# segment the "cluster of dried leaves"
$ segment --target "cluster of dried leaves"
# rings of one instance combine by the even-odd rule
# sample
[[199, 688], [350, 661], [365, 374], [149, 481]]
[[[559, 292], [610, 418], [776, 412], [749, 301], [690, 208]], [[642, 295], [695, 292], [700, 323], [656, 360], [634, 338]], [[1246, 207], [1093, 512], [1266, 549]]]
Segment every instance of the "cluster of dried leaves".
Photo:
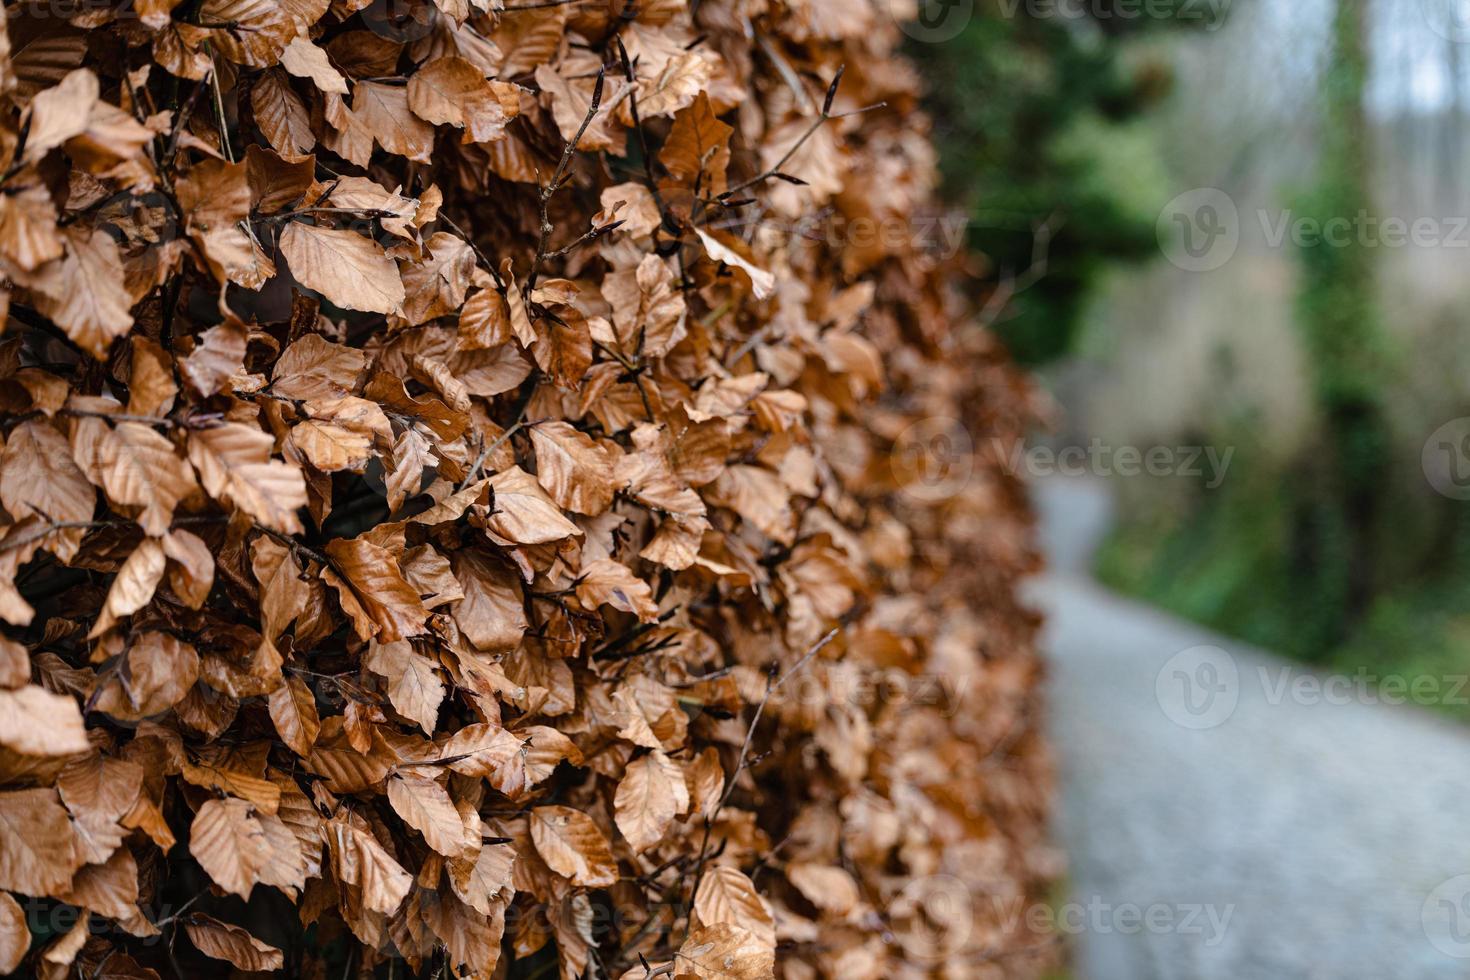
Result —
[[[782, 224], [811, 216], [902, 226], [927, 203], [933, 168], [891, 22], [868, 0], [522, 1], [134, 0], [116, 6], [9, 6], [0, 62], [0, 262], [9, 286], [0, 355], [0, 619], [0, 971], [116, 978], [200, 975], [213, 962], [295, 976], [964, 977], [1030, 971], [1036, 937], [1006, 932], [994, 899], [1033, 897], [1045, 875], [1046, 756], [1034, 733], [1033, 621], [1012, 595], [1032, 560], [1019, 488], [986, 453], [958, 496], [905, 492], [893, 448], [914, 421], [954, 416], [984, 445], [1022, 430], [1029, 394], [985, 332], [965, 329], [937, 259], [895, 236], [793, 238]], [[914, 697], [928, 677], [963, 702]]]

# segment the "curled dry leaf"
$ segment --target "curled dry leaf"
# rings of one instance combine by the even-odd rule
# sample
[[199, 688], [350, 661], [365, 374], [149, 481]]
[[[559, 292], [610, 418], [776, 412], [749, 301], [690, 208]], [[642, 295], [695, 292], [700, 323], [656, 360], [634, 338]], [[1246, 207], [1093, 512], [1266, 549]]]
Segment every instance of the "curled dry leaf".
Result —
[[320, 91], [348, 95], [349, 89], [346, 80], [338, 70], [332, 66], [325, 52], [304, 37], [297, 35], [281, 54], [281, 64], [288, 72], [298, 77], [311, 79]]
[[0, 637], [0, 688], [14, 690], [25, 686], [31, 678], [31, 670], [28, 652], [24, 646], [13, 641]]
[[688, 975], [704, 980], [762, 980], [774, 976], [774, 950], [751, 932], [726, 922], [693, 929], [677, 953], [675, 963], [677, 975]]
[[[99, 864], [107, 861], [124, 839], [125, 831], [118, 822], [136, 805], [141, 791], [143, 772], [141, 766], [128, 761], [108, 758], [95, 753], [69, 759], [57, 778], [58, 792], [73, 821], [75, 846], [79, 859], [87, 864]], [[78, 887], [78, 881], [74, 879], [72, 887]]]
[[810, 901], [821, 909], [844, 916], [855, 907], [860, 899], [857, 884], [849, 873], [840, 867], [803, 863], [792, 863], [786, 870], [787, 876], [795, 887]]
[[510, 732], [487, 723], [478, 723], [463, 727], [442, 744], [442, 756], [449, 768], [462, 775], [485, 778], [499, 792], [512, 797], [519, 796], [526, 783], [527, 773], [526, 751], [522, 739]]
[[535, 426], [531, 431], [531, 440], [536, 452], [537, 480], [559, 506], [580, 514], [595, 516], [609, 510], [615, 494], [615, 470], [611, 450], [564, 421], [552, 420]]
[[247, 899], [271, 858], [271, 844], [252, 804], [240, 799], [211, 800], [205, 802], [197, 812], [190, 830], [190, 851], [218, 887]]
[[284, 964], [284, 955], [282, 951], [257, 939], [246, 929], [226, 923], [200, 913], [190, 913], [183, 921], [184, 928], [194, 946], [209, 957], [226, 961], [244, 971], [272, 971], [281, 969]]
[[136, 905], [139, 895], [138, 867], [129, 849], [118, 846], [105, 861], [86, 865], [78, 870], [66, 892], [58, 897], [67, 903], [115, 920], [132, 922], [137, 913]]
[[88, 233], [85, 228], [69, 226], [62, 230], [63, 256], [41, 266], [24, 282], [34, 294], [36, 308], [63, 329], [76, 345], [99, 360], [104, 359], [114, 339], [126, 334], [133, 326], [129, 296], [124, 285], [124, 270], [116, 242], [104, 231], [99, 229]]
[[615, 796], [615, 818], [619, 829], [635, 851], [640, 853], [653, 847], [661, 841], [676, 816], [687, 811], [689, 800], [682, 773], [662, 752], [656, 751], [628, 764]]
[[487, 522], [488, 529], [506, 540], [520, 544], [545, 544], [583, 533], [568, 519], [532, 476], [517, 467], [512, 467], [488, 481], [493, 494], [494, 509]]
[[370, 312], [389, 313], [397, 311], [405, 298], [404, 286], [396, 266], [377, 243], [354, 232], [291, 222], [282, 234], [280, 246], [293, 274], [302, 285], [319, 292], [330, 301], [343, 309]]
[[774, 950], [776, 941], [774, 920], [750, 878], [737, 868], [721, 866], [711, 869], [700, 882], [695, 894], [694, 911], [702, 925], [726, 924], [746, 931]]
[[464, 58], [450, 56], [432, 61], [416, 72], [408, 81], [407, 91], [410, 109], [423, 120], [438, 125], [448, 125], [465, 130], [466, 142], [483, 143], [503, 138], [506, 123], [519, 111], [519, 98], [514, 87], [503, 83], [487, 81], [483, 73]]
[[331, 852], [334, 871], [340, 881], [357, 889], [366, 907], [383, 915], [392, 915], [408, 895], [413, 879], [389, 852], [368, 832], [339, 819], [328, 824], [327, 839]]
[[117, 668], [101, 685], [95, 703], [96, 709], [122, 721], [136, 721], [165, 712], [183, 699], [200, 674], [200, 660], [195, 648], [169, 634], [146, 630], [133, 637]]
[[14, 897], [4, 892], [0, 897], [0, 972], [8, 974], [16, 971], [29, 948], [31, 941], [31, 934], [28, 927], [24, 910]]
[[33, 684], [18, 689], [0, 691], [0, 745], [23, 755], [38, 756], [64, 756], [88, 750], [90, 746], [80, 712], [74, 699], [66, 695], [54, 694]]
[[648, 583], [634, 575], [629, 568], [611, 559], [600, 559], [589, 564], [582, 569], [576, 591], [579, 599], [590, 607], [605, 605], [636, 615], [643, 622], [655, 622], [658, 618], [658, 607], [652, 597], [652, 591]]
[[283, 742], [293, 751], [302, 756], [309, 755], [321, 727], [314, 695], [309, 686], [299, 677], [293, 674], [285, 677], [284, 683], [270, 694], [268, 704], [271, 719]]
[[44, 948], [40, 956], [40, 962], [38, 971], [45, 980], [65, 976], [90, 935], [90, 912], [83, 911], [75, 924], [65, 933]]
[[490, 916], [498, 905], [497, 899], [514, 890], [513, 875], [516, 851], [508, 844], [485, 844], [474, 859], [452, 859], [447, 864], [451, 886], [461, 901], [483, 915]]
[[141, 609], [151, 600], [164, 572], [165, 560], [162, 544], [157, 539], [149, 538], [142, 541], [122, 564], [110, 587], [106, 601], [89, 636], [96, 637], [107, 631], [118, 619], [129, 616]]
[[51, 423], [41, 420], [23, 422], [10, 432], [0, 459], [0, 503], [16, 520], [34, 514], [44, 519], [61, 523], [91, 520], [96, 503], [96, 491], [74, 461], [67, 441]]
[[181, 374], [199, 394], [207, 396], [215, 393], [225, 386], [242, 368], [247, 349], [248, 331], [239, 323], [227, 321], [203, 332], [192, 352], [180, 361], [178, 367]]
[[396, 772], [388, 780], [387, 793], [390, 804], [407, 825], [420, 832], [429, 846], [444, 857], [456, 857], [462, 855], [466, 849], [464, 825], [447, 791], [432, 779], [414, 773]]
[[287, 533], [301, 531], [301, 523], [295, 511], [307, 503], [304, 479], [298, 467], [271, 458], [274, 441], [267, 433], [242, 424], [230, 423], [191, 432], [189, 436], [189, 456], [206, 491], [215, 497], [227, 500], [266, 526]]
[[546, 806], [533, 809], [530, 820], [531, 838], [539, 855], [551, 869], [577, 885], [588, 887], [608, 887], [616, 881], [617, 872], [608, 841], [591, 817], [584, 813], [564, 806]]
[[168, 578], [171, 589], [189, 608], [199, 610], [209, 596], [213, 584], [216, 567], [214, 557], [203, 540], [191, 532], [181, 529], [176, 529], [167, 533], [162, 540], [163, 551], [169, 560]]
[[428, 614], [418, 593], [405, 578], [392, 551], [363, 538], [330, 541], [326, 551], [346, 585], [336, 584], [344, 603], [355, 603], [359, 612], [354, 618], [360, 638], [376, 637], [384, 643], [392, 643], [420, 633]]
[[177, 504], [197, 488], [193, 472], [186, 461], [179, 457], [173, 444], [152, 428], [135, 422], [120, 422], [97, 445], [97, 468], [101, 475], [104, 491], [113, 503], [142, 508], [138, 521], [146, 533], [160, 537], [167, 531]]
[[365, 660], [365, 666], [386, 679], [387, 692], [394, 708], [401, 714], [415, 721], [425, 733], [432, 734], [436, 726], [438, 708], [444, 697], [444, 684], [438, 677], [431, 662], [424, 656], [414, 651], [410, 643], [402, 639], [390, 642], [374, 642]]
[[54, 789], [37, 788], [0, 793], [0, 889], [31, 895], [46, 895], [68, 887], [75, 872], [83, 862], [73, 826]]
[[699, 228], [697, 232], [710, 259], [738, 268], [746, 274], [752, 284], [752, 291], [757, 299], [767, 299], [775, 292], [776, 280], [772, 273], [758, 268], [732, 248], [724, 244], [711, 234]]

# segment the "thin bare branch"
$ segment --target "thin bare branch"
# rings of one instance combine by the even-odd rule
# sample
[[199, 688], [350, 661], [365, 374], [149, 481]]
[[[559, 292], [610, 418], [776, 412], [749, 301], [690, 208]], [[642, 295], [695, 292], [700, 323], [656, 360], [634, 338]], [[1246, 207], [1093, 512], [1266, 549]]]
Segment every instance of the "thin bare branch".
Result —
[[550, 237], [553, 230], [549, 215], [549, 203], [567, 175], [573, 155], [600, 108], [606, 80], [606, 68], [599, 69], [588, 110], [574, 138], [566, 143], [551, 182], [542, 187], [540, 195], [540, 238], [530, 274], [523, 289], [526, 296], [530, 296], [535, 287], [543, 264], [548, 255]]

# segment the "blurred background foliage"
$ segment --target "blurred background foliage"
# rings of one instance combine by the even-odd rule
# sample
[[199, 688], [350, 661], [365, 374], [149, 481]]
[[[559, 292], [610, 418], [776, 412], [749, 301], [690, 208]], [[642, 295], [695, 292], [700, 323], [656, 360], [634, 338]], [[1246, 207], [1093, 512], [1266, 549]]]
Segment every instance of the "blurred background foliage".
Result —
[[[1089, 291], [1106, 263], [1157, 255], [1153, 225], [1157, 210], [1148, 187], [1162, 179], [1153, 133], [1140, 118], [1168, 89], [1167, 67], [1158, 61], [1140, 70], [1123, 62], [1122, 48], [1096, 25], [1052, 17], [1026, 16], [1024, 7], [997, 0], [982, 5], [958, 39], [945, 45], [915, 44], [912, 53], [929, 72], [930, 100], [947, 196], [970, 213], [970, 246], [993, 261], [997, 275], [1021, 278], [1039, 261], [1044, 265], [1045, 287], [1021, 290], [996, 326], [1019, 361], [1034, 366], [1055, 360], [1072, 348]], [[1038, 234], [1050, 237], [1042, 255], [1038, 255]]]
[[[1020, 360], [1037, 368], [1060, 408], [1058, 430], [1037, 436], [1056, 445], [1203, 446], [1235, 450], [1226, 479], [1216, 489], [1191, 476], [1108, 478], [1119, 504], [1119, 525], [1097, 559], [1104, 582], [1234, 636], [1332, 669], [1406, 675], [1470, 671], [1470, 505], [1435, 494], [1422, 473], [1420, 451], [1441, 423], [1470, 413], [1470, 249], [1466, 99], [1470, 92], [1470, 34], [1454, 17], [1454, 0], [1181, 0], [1171, 16], [1121, 17], [1106, 0], [1064, 5], [982, 1], [959, 39], [915, 52], [926, 67], [948, 195], [971, 215], [970, 243], [992, 263], [974, 287], [980, 296], [1014, 284], [1019, 291], [994, 324]], [[1171, 198], [1194, 188], [1223, 189], [1239, 208], [1240, 246], [1225, 266], [1205, 273], [1176, 268], [1163, 257], [1155, 227]], [[1271, 232], [1301, 219], [1369, 216], [1368, 238], [1345, 247], [1275, 240]], [[1372, 220], [1433, 218], [1444, 241], [1428, 246], [1385, 246]], [[1039, 277], [1027, 278], [1037, 259], [1038, 231], [1050, 236]]]

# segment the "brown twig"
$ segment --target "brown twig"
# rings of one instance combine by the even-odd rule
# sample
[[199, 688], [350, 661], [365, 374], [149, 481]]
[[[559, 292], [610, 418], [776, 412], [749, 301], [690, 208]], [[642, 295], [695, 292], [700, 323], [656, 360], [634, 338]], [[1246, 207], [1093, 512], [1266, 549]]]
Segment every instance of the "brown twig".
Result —
[[104, 521], [72, 521], [50, 522], [32, 533], [13, 540], [0, 541], [0, 553], [16, 550], [34, 542], [41, 540], [58, 531], [72, 529], [91, 529], [112, 526], [128, 526], [131, 522], [102, 520]]
[[[791, 669], [777, 678], [774, 674], [768, 675], [767, 688], [758, 706], [741, 747], [735, 767], [718, 802], [704, 818], [704, 829], [697, 861], [695, 877], [690, 891], [691, 903], [699, 888], [708, 858], [708, 846], [713, 825], [734, 791], [736, 784], [745, 766], [757, 727], [771, 698], [788, 678], [800, 672], [811, 659], [838, 635], [841, 627], [835, 627], [808, 649]], [[686, 923], [686, 941], [689, 927]]]
[[259, 217], [254, 220], [264, 223], [282, 222], [304, 215], [348, 215], [361, 218], [378, 219], [396, 216], [396, 212], [373, 208], [352, 208], [309, 206], [290, 211]]
[[526, 11], [546, 9], [583, 3], [593, 2], [593, 0], [536, 0], [536, 2], [525, 3], [514, 6], [508, 6], [492, 13], [512, 13]]
[[854, 110], [833, 114], [831, 109], [845, 71], [845, 65], [839, 68], [830, 84], [820, 113], [804, 133], [772, 167], [752, 178], [720, 194], [717, 199], [722, 203], [759, 184], [780, 174], [783, 168], [823, 125], [831, 120], [844, 118], [885, 107], [887, 102], [880, 102]]
[[977, 316], [977, 321], [983, 326], [992, 326], [1015, 296], [1029, 289], [1046, 276], [1049, 265], [1049, 250], [1056, 226], [1061, 224], [1054, 213], [1034, 228], [1031, 263], [1027, 270], [1019, 277], [1009, 274], [999, 283]]
[[[159, 426], [168, 428], [177, 427], [183, 424], [176, 420], [165, 417], [123, 413], [110, 413], [98, 410], [89, 410], [66, 408], [56, 410], [55, 415], [76, 418], [97, 418], [117, 422], [129, 422], [153, 426]], [[42, 410], [35, 410], [9, 416], [0, 416], [0, 426], [8, 427], [32, 420], [47, 417]]]
[[178, 910], [154, 923], [155, 928], [163, 928], [181, 917], [189, 908], [192, 905], [202, 897], [209, 893], [209, 889], [205, 888], [186, 901]]
[[[69, 521], [49, 522], [34, 532], [21, 538], [0, 541], [0, 553], [18, 549], [58, 531], [72, 529], [124, 528], [137, 526], [135, 521], [120, 519], [102, 519], [89, 521]], [[179, 526], [226, 523], [230, 518], [220, 515], [202, 515], [176, 518], [173, 523]]]
[[745, 20], [747, 29], [755, 38], [762, 51], [766, 54], [776, 68], [778, 73], [797, 99], [803, 111], [809, 113], [815, 108], [805, 87], [801, 83], [799, 78], [786, 59], [779, 52], [765, 35], [756, 31], [748, 16]]
[[548, 255], [550, 236], [553, 230], [549, 215], [549, 202], [564, 180], [576, 149], [599, 110], [605, 86], [606, 70], [603, 66], [598, 72], [589, 108], [574, 138], [566, 143], [551, 182], [540, 189], [540, 237], [536, 255], [522, 293], [529, 298], [539, 278], [541, 267]]
[[211, 66], [210, 70], [211, 82], [214, 94], [214, 102], [218, 119], [218, 126], [221, 148], [226, 159], [233, 164], [235, 160], [229, 140], [228, 127], [215, 53], [210, 51]]
[[512, 425], [479, 453], [467, 476], [459, 485], [461, 489], [474, 482], [490, 454], [519, 431], [534, 423], [525, 423], [525, 416], [537, 386], [532, 383], [520, 399]]
[[329, 557], [322, 553], [298, 541], [291, 536], [262, 524], [254, 524], [255, 529], [265, 534], [285, 546], [317, 562], [324, 568], [334, 567]]
[[476, 258], [487, 270], [495, 281], [498, 289], [502, 294], [506, 291], [507, 286], [500, 272], [474, 242], [469, 234], [454, 221], [442, 212], [437, 217], [459, 235], [471, 249]]
[[766, 691], [753, 717], [740, 751], [735, 768], [723, 794], [706, 822], [712, 822], [719, 814], [734, 791], [739, 776], [744, 767], [758, 725], [770, 699], [788, 678], [801, 671], [806, 664], [838, 635], [840, 628], [834, 627], [807, 651], [789, 671], [782, 673], [778, 679], [773, 675], [769, 677]]
[[199, 97], [207, 84], [207, 80], [201, 79], [196, 85], [184, 105], [175, 116], [172, 122], [168, 143], [162, 160], [163, 164], [168, 164], [176, 154], [184, 123], [191, 117]]
[[625, 220], [618, 220], [609, 224], [594, 227], [578, 239], [558, 250], [548, 253], [546, 258], [551, 259], [563, 257], [579, 247], [612, 232], [624, 224]]

